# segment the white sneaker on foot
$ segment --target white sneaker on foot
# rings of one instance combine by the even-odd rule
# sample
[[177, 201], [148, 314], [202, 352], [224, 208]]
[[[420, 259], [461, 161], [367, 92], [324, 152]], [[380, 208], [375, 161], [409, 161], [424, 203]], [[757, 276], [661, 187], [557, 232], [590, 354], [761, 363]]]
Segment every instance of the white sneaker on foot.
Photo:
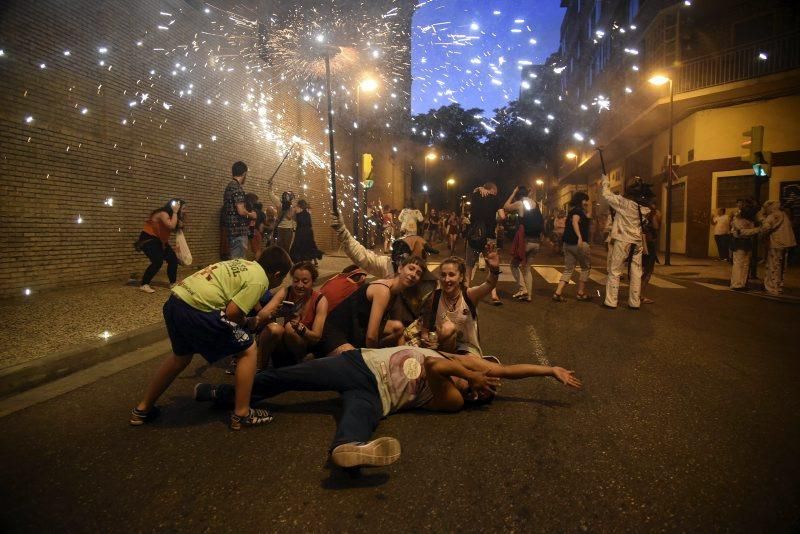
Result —
[[155, 293], [155, 290], [148, 284], [144, 284], [139, 287], [139, 289], [142, 291], [146, 293]]
[[358, 443], [354, 442], [340, 445], [333, 449], [331, 456], [334, 463], [341, 467], [374, 466], [383, 466], [391, 464], [398, 460], [401, 453], [401, 449], [399, 441], [394, 438], [388, 437], [382, 437], [366, 443]]

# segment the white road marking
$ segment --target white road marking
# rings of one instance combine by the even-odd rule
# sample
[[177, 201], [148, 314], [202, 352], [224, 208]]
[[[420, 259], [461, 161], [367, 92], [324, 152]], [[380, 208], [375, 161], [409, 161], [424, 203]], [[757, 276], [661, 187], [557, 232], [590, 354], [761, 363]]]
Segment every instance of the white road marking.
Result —
[[654, 286], [662, 288], [675, 289], [685, 289], [685, 287], [660, 278], [656, 276], [652, 276], [650, 280], [650, 284]]
[[731, 289], [727, 286], [719, 285], [700, 282], [693, 282], [695, 283], [702, 286], [710, 289], [719, 291], [724, 290], [729, 290]]
[[[557, 284], [561, 277], [561, 272], [557, 269], [551, 266], [546, 267], [534, 266], [535, 271], [550, 284]], [[574, 282], [570, 281], [570, 284], [574, 284]]]

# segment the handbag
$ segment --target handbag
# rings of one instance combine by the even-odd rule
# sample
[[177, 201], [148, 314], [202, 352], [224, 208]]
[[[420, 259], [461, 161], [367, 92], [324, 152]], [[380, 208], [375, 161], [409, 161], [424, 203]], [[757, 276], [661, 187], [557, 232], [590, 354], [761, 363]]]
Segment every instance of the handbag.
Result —
[[193, 259], [190, 251], [183, 230], [178, 230], [175, 235], [175, 253], [180, 263], [185, 266], [191, 265]]

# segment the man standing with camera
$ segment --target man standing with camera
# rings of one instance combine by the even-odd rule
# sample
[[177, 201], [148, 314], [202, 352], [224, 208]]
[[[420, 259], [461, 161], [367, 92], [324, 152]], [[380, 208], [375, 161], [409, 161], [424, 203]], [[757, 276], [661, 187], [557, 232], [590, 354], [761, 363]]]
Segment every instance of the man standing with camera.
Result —
[[649, 184], [645, 184], [639, 176], [634, 177], [632, 184], [626, 189], [625, 196], [616, 194], [611, 191], [608, 175], [603, 174], [601, 183], [603, 196], [615, 211], [610, 235], [609, 248], [608, 274], [606, 284], [606, 292], [603, 307], [615, 309], [618, 303], [619, 280], [626, 262], [630, 263], [630, 282], [628, 304], [630, 309], [639, 310], [642, 272], [643, 236], [644, 221], [650, 210], [647, 206], [653, 196]]

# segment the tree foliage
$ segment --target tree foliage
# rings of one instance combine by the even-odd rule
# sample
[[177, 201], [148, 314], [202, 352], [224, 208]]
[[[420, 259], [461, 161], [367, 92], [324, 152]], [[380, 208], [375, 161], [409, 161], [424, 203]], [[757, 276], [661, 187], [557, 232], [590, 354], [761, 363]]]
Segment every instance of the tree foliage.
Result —
[[432, 109], [426, 113], [415, 115], [412, 119], [412, 139], [420, 143], [436, 147], [454, 157], [460, 154], [483, 155], [482, 141], [485, 131], [479, 118], [482, 114], [483, 110], [476, 108], [465, 110], [456, 102], [448, 106], [443, 106], [436, 110]]
[[484, 145], [485, 155], [497, 165], [506, 169], [517, 171], [523, 171], [541, 164], [546, 161], [553, 148], [556, 136], [551, 132], [546, 134], [544, 128], [548, 127], [547, 114], [541, 107], [531, 102], [521, 101], [512, 101], [505, 107], [496, 109], [492, 124], [494, 131], [489, 134]]

